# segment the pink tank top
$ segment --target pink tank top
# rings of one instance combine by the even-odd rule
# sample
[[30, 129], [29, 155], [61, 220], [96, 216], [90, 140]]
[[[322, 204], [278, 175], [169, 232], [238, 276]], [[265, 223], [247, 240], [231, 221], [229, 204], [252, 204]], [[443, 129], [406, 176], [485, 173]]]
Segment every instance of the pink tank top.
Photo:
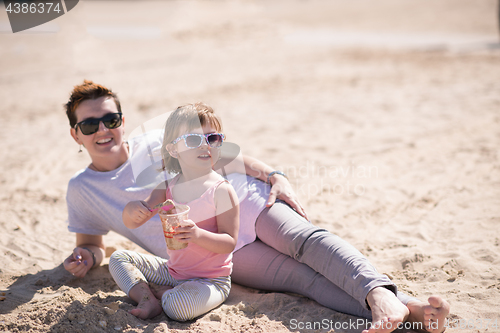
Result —
[[[213, 278], [230, 275], [232, 270], [232, 253], [222, 254], [212, 252], [196, 244], [190, 243], [186, 248], [179, 250], [167, 250], [170, 257], [167, 263], [171, 276], [178, 280], [182, 280], [199, 277], [206, 278]], [[183, 204], [188, 205], [190, 209], [188, 218], [192, 220], [198, 227], [214, 233], [218, 232], [216, 216], [215, 196], [215, 192], [218, 186], [227, 180], [221, 179], [203, 193], [199, 198]], [[170, 188], [174, 186], [180, 176], [176, 176], [171, 182], [166, 191], [166, 198], [174, 201], [171, 192]]]

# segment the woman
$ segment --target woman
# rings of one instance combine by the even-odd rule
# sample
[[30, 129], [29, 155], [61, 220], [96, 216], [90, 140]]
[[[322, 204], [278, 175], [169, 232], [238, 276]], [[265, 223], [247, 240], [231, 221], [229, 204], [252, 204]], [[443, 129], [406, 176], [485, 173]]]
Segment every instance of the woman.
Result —
[[[348, 243], [325, 230], [313, 226], [304, 218], [305, 214], [284, 174], [275, 171], [264, 163], [245, 156], [243, 161], [247, 175], [229, 174], [237, 170], [232, 162], [223, 168], [237, 193], [245, 192], [240, 200], [240, 231], [237, 244], [233, 257], [232, 281], [247, 286], [266, 290], [295, 292], [309, 297], [321, 304], [335, 310], [371, 319], [374, 324], [367, 332], [391, 332], [403, 321], [422, 322], [429, 332], [443, 332], [444, 320], [449, 311], [448, 303], [438, 297], [430, 297], [426, 303], [397, 292], [397, 288], [386, 276], [379, 274], [363, 255]], [[125, 123], [118, 98], [110, 89], [86, 80], [82, 85], [75, 87], [65, 109], [71, 126], [71, 135], [78, 144], [85, 146], [93, 162], [87, 168], [77, 173], [69, 182], [67, 197], [69, 230], [76, 233], [77, 246], [72, 253], [64, 262], [64, 267], [75, 276], [83, 278], [91, 268], [100, 265], [104, 255], [103, 235], [112, 230], [128, 238], [153, 254], [167, 258], [160, 222], [150, 223], [149, 227], [130, 230], [122, 224], [121, 215], [126, 203], [146, 196], [150, 189], [138, 185], [134, 173], [134, 166], [150, 159], [162, 146], [161, 136], [152, 132], [134, 138], [127, 142], [123, 139]], [[151, 291], [145, 289], [144, 294], [151, 296]], [[263, 193], [270, 193], [267, 201]], [[275, 203], [276, 197], [284, 201]]]

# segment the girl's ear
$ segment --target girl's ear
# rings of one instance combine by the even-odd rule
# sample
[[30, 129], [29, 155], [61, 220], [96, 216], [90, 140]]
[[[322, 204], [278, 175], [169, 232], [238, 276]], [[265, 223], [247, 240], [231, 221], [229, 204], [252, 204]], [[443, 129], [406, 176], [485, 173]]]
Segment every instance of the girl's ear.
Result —
[[166, 150], [167, 150], [171, 157], [176, 158], [178, 158], [178, 153], [173, 144], [167, 144], [166, 146]]

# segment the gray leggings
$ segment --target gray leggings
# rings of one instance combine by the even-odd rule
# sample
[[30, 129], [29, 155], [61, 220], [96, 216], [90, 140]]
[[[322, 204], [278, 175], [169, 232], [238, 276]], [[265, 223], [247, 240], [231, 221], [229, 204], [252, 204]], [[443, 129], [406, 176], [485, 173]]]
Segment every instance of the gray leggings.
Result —
[[233, 253], [233, 265], [232, 282], [253, 288], [273, 291], [292, 292], [306, 296], [327, 307], [337, 311], [371, 319], [371, 313], [366, 303], [366, 295], [375, 287], [383, 286], [394, 292], [404, 305], [415, 298], [397, 292], [396, 285], [386, 276], [379, 273], [360, 252], [347, 242], [324, 229], [316, 227], [299, 215], [285, 203], [277, 202], [271, 207], [264, 210], [259, 216], [256, 222], [256, 232], [259, 239]]

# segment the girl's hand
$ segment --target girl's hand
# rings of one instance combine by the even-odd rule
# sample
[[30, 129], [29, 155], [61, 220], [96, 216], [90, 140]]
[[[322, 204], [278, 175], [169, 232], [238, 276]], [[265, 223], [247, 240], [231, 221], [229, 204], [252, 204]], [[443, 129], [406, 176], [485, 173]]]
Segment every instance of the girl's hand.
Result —
[[179, 241], [188, 243], [196, 241], [200, 236], [200, 230], [201, 230], [192, 220], [188, 219], [182, 222], [181, 226], [175, 229], [176, 234], [172, 236]]
[[288, 179], [278, 174], [276, 174], [271, 177], [271, 182], [272, 186], [266, 207], [272, 206], [275, 202], [276, 198], [278, 198], [284, 201], [288, 204], [302, 216], [308, 220], [309, 220], [305, 211], [299, 201]]
[[125, 223], [127, 227], [131, 228], [135, 228], [140, 226], [146, 222], [150, 218], [156, 213], [153, 212], [145, 201], [130, 201], [125, 207], [123, 213], [123, 218]]

